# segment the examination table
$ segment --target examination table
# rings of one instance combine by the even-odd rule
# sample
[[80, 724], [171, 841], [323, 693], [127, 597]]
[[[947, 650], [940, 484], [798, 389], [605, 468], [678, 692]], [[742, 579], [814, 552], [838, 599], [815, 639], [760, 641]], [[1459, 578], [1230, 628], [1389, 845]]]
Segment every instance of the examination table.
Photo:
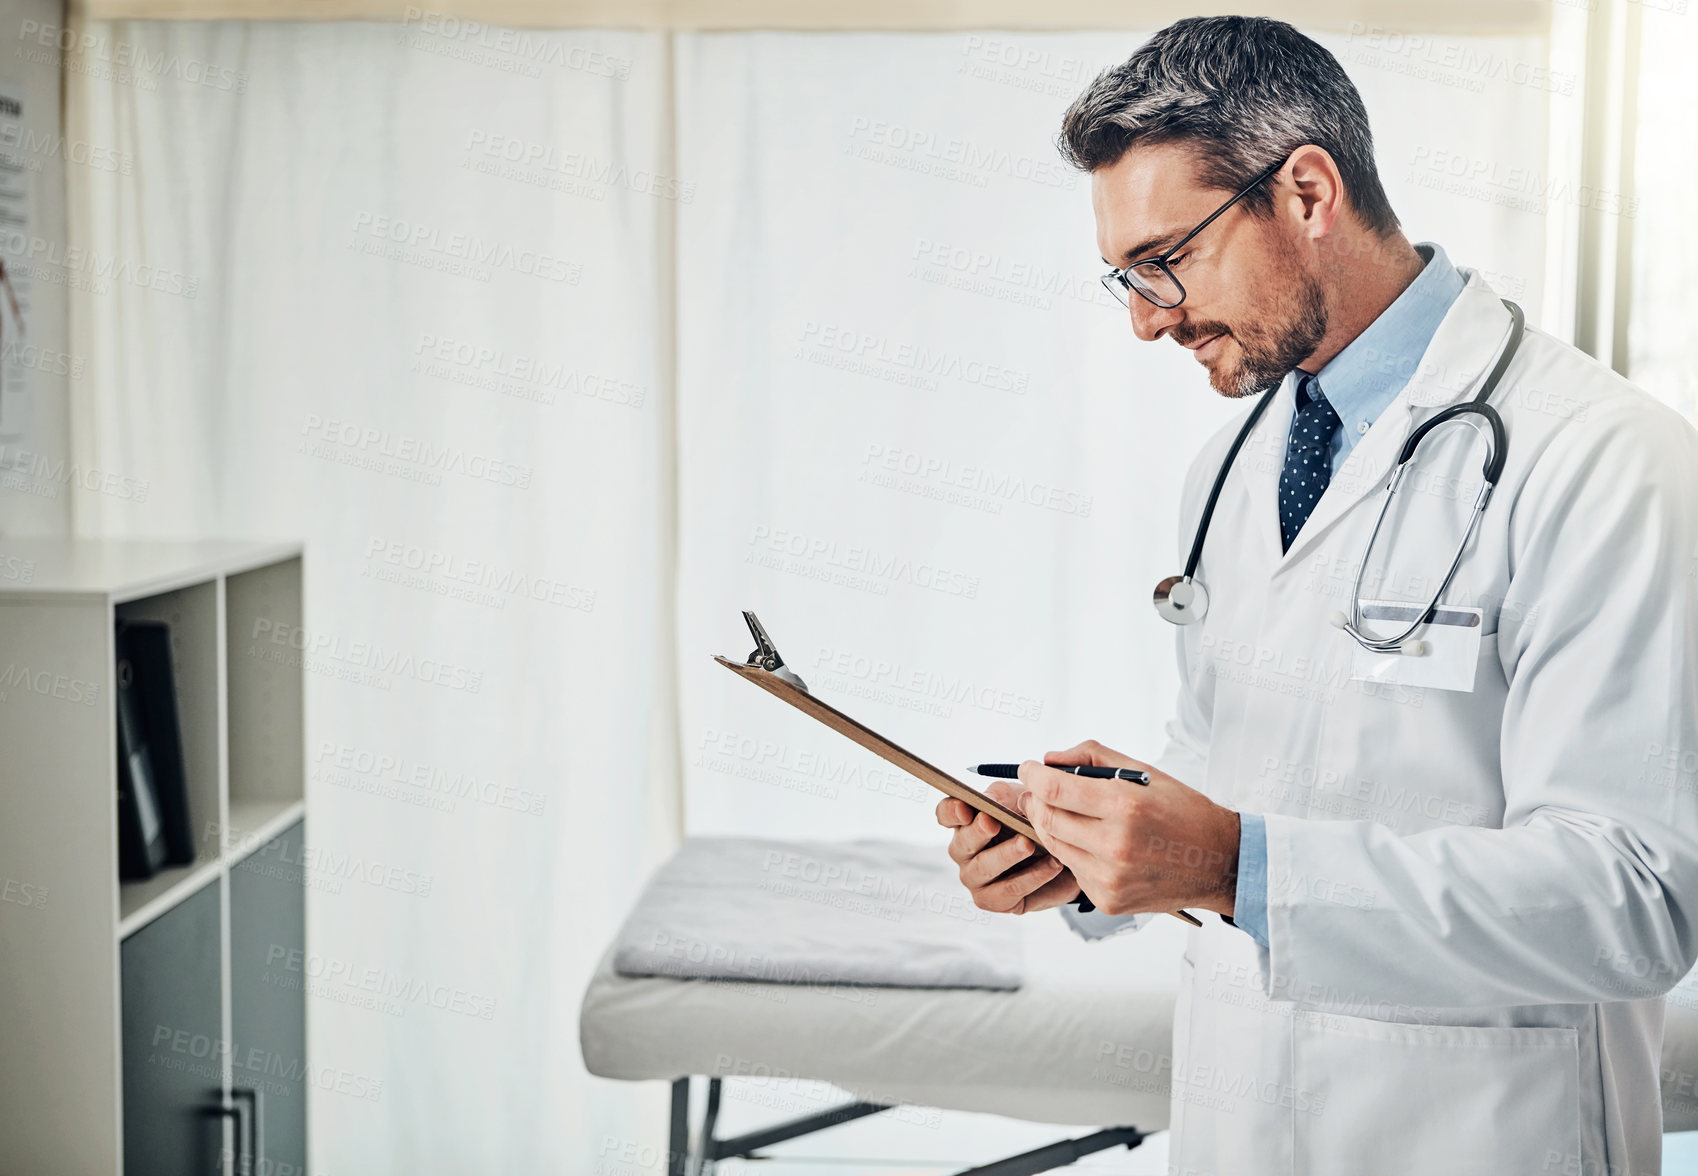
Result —
[[[580, 1020], [581, 1046], [588, 1071], [606, 1078], [672, 1082], [668, 1176], [694, 1176], [719, 1159], [753, 1156], [772, 1145], [863, 1116], [909, 1106], [985, 1112], [1042, 1123], [1091, 1126], [1097, 1131], [966, 1171], [959, 1176], [1032, 1176], [1109, 1147], [1132, 1146], [1168, 1124], [1172, 1017], [1186, 929], [1178, 920], [1160, 919], [1140, 931], [1089, 943], [1076, 936], [1053, 910], [1013, 919], [1024, 958], [1024, 976], [1017, 989], [911, 987], [621, 975], [615, 967], [616, 945], [605, 953], [583, 998]], [[716, 1133], [721, 1084], [726, 1079], [767, 1085], [793, 1079], [830, 1083], [848, 1097], [828, 1106], [783, 1105], [804, 1112], [756, 1132], [722, 1140]], [[1663, 1060], [1665, 1131], [1698, 1130], [1698, 983], [1670, 994]], [[749, 926], [761, 926], [764, 904], [796, 903], [795, 895], [742, 893], [734, 898]], [[822, 930], [859, 916], [817, 904], [809, 906], [809, 919]], [[691, 1124], [689, 1092], [693, 1076], [708, 1079], [705, 1112]], [[653, 897], [653, 883], [631, 916], [636, 921]]]

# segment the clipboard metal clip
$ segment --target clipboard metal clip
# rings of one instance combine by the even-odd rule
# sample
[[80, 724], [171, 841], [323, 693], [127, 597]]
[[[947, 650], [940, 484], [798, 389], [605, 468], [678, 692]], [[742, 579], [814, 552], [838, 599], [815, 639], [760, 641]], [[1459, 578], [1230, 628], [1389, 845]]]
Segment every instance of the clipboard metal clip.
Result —
[[746, 664], [769, 671], [804, 692], [808, 692], [808, 688], [803, 680], [787, 667], [770, 638], [754, 613], [744, 609], [742, 613], [757, 647], [746, 658]]

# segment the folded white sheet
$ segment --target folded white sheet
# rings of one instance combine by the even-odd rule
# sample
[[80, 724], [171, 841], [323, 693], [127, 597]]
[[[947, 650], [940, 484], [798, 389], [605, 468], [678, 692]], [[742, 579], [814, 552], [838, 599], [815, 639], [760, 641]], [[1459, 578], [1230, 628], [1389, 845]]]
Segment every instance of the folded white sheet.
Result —
[[942, 849], [881, 842], [804, 842], [735, 838], [696, 838], [687, 840], [649, 883], [615, 943], [614, 968], [620, 975], [747, 980], [810, 985], [850, 984], [928, 988], [1017, 989], [1024, 977], [1020, 940], [1012, 918], [993, 916], [974, 907]]
[[[621, 1080], [669, 1080], [682, 1075], [713, 1075], [734, 1080], [738, 1099], [758, 1101], [770, 1110], [760, 1121], [826, 1109], [847, 1094], [871, 1101], [992, 1113], [1042, 1123], [1104, 1126], [1130, 1124], [1154, 1131], [1168, 1124], [1171, 1027], [1187, 927], [1163, 916], [1141, 931], [1087, 943], [1051, 910], [1021, 917], [996, 916], [1013, 927], [1023, 942], [1026, 976], [1017, 990], [812, 986], [618, 976], [611, 945], [583, 997], [579, 1035], [589, 1073]], [[797, 1086], [792, 1079], [818, 1080], [832, 1087]]]

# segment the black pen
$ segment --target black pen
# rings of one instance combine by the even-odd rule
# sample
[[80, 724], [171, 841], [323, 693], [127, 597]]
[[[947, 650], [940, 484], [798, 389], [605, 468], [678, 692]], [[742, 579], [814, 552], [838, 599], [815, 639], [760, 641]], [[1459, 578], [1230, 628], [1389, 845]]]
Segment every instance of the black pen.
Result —
[[[1046, 765], [1057, 770], [1089, 778], [1126, 780], [1142, 785], [1149, 785], [1150, 775], [1142, 770], [1081, 765]], [[1018, 778], [1019, 764], [1005, 764], [987, 763], [972, 766], [968, 771], [981, 776], [1010, 779]]]

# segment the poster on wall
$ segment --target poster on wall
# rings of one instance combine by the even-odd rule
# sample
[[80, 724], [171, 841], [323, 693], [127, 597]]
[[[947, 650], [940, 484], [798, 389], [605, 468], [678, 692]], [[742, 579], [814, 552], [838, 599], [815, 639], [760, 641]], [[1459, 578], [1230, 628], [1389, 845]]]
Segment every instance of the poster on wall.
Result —
[[28, 317], [28, 278], [22, 271], [29, 240], [31, 171], [41, 163], [27, 149], [22, 86], [0, 79], [0, 441], [16, 440], [28, 432], [31, 409], [30, 375], [26, 365], [25, 324]]

